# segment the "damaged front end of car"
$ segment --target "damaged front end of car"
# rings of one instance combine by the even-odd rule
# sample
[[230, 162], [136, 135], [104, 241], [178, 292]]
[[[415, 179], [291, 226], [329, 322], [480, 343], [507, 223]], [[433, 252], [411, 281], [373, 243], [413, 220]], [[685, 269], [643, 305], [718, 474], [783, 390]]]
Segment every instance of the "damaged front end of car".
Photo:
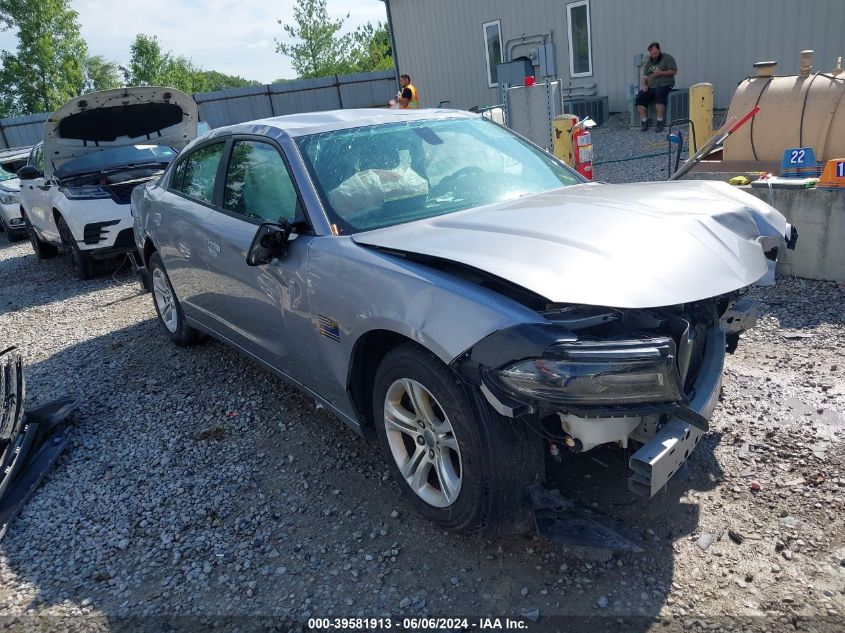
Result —
[[547, 323], [519, 325], [493, 333], [475, 345], [461, 361], [461, 375], [479, 388], [490, 405], [501, 415], [520, 418], [553, 447], [566, 447], [575, 453], [612, 443], [635, 452], [629, 458], [629, 488], [634, 493], [650, 498], [663, 489], [706, 432], [720, 393], [725, 354], [735, 349], [739, 334], [756, 324], [757, 306], [737, 291], [701, 301], [653, 309], [622, 309], [572, 305], [550, 305], [542, 313]]

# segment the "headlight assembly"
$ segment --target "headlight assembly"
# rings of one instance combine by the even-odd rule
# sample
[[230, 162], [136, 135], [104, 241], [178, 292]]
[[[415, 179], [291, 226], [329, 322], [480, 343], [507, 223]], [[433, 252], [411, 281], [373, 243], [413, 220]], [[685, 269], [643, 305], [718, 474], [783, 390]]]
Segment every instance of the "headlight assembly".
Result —
[[585, 406], [594, 405], [616, 405], [680, 401], [682, 393], [675, 361], [675, 344], [671, 338], [659, 338], [627, 341], [582, 341], [557, 345], [546, 350], [543, 357], [524, 360], [498, 371], [497, 375], [502, 385], [516, 394], [556, 403]]
[[60, 190], [67, 199], [95, 199], [110, 198], [112, 193], [102, 187], [94, 185], [82, 185], [84, 186], [62, 187]]
[[16, 204], [19, 202], [19, 193], [4, 192], [0, 194], [0, 203], [5, 205]]

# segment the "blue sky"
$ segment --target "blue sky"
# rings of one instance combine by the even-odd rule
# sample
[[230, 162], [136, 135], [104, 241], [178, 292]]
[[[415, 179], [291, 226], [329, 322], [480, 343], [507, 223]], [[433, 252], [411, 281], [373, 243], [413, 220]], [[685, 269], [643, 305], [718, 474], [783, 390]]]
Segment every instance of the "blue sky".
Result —
[[[88, 44], [90, 55], [99, 54], [123, 64], [128, 60], [129, 45], [138, 33], [157, 35], [166, 49], [190, 58], [201, 67], [268, 83], [276, 78], [292, 78], [294, 74], [288, 59], [275, 52], [275, 39], [285, 36], [277, 20], [292, 21], [293, 0], [278, 0], [272, 3], [265, 0], [127, 0], [121, 3], [110, 0], [77, 0], [71, 2], [71, 7], [78, 12], [82, 34]], [[384, 3], [379, 0], [327, 0], [330, 17], [348, 17], [345, 30], [352, 30], [358, 25], [367, 22], [386, 21]], [[13, 32], [1, 32], [0, 48], [14, 50], [18, 44]]]

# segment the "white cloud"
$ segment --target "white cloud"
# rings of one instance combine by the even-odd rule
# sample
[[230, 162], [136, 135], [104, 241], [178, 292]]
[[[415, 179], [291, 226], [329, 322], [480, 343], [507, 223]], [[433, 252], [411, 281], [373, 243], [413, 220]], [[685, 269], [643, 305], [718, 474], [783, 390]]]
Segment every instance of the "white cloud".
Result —
[[[165, 49], [190, 58], [196, 64], [206, 69], [245, 77], [267, 83], [281, 77], [292, 78], [294, 73], [287, 58], [275, 52], [275, 38], [283, 38], [284, 33], [277, 20], [292, 21], [293, 0], [269, 2], [263, 0], [131, 0], [124, 2], [109, 0], [78, 0], [70, 4], [78, 13], [82, 34], [88, 45], [90, 55], [99, 54], [123, 64], [128, 61], [130, 44], [138, 33], [158, 36]], [[327, 0], [330, 17], [344, 17], [349, 14], [346, 25], [348, 31], [365, 22], [386, 21], [384, 3], [379, 0]], [[13, 33], [0, 33], [0, 48], [14, 50], [18, 43]]]

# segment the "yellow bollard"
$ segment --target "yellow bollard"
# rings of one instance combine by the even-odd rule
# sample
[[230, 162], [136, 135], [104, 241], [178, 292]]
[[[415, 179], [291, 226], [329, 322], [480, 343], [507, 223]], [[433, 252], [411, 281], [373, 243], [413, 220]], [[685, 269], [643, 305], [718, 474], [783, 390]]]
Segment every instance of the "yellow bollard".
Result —
[[[698, 83], [689, 88], [689, 117], [693, 124], [690, 128], [689, 138], [690, 156], [698, 151], [713, 134], [713, 85], [709, 83]], [[693, 139], [693, 125], [696, 133]]]
[[555, 156], [569, 165], [574, 168], [575, 166], [575, 159], [572, 141], [572, 130], [579, 120], [577, 115], [571, 114], [563, 114], [558, 116], [553, 120], [554, 136], [554, 146], [553, 151]]

